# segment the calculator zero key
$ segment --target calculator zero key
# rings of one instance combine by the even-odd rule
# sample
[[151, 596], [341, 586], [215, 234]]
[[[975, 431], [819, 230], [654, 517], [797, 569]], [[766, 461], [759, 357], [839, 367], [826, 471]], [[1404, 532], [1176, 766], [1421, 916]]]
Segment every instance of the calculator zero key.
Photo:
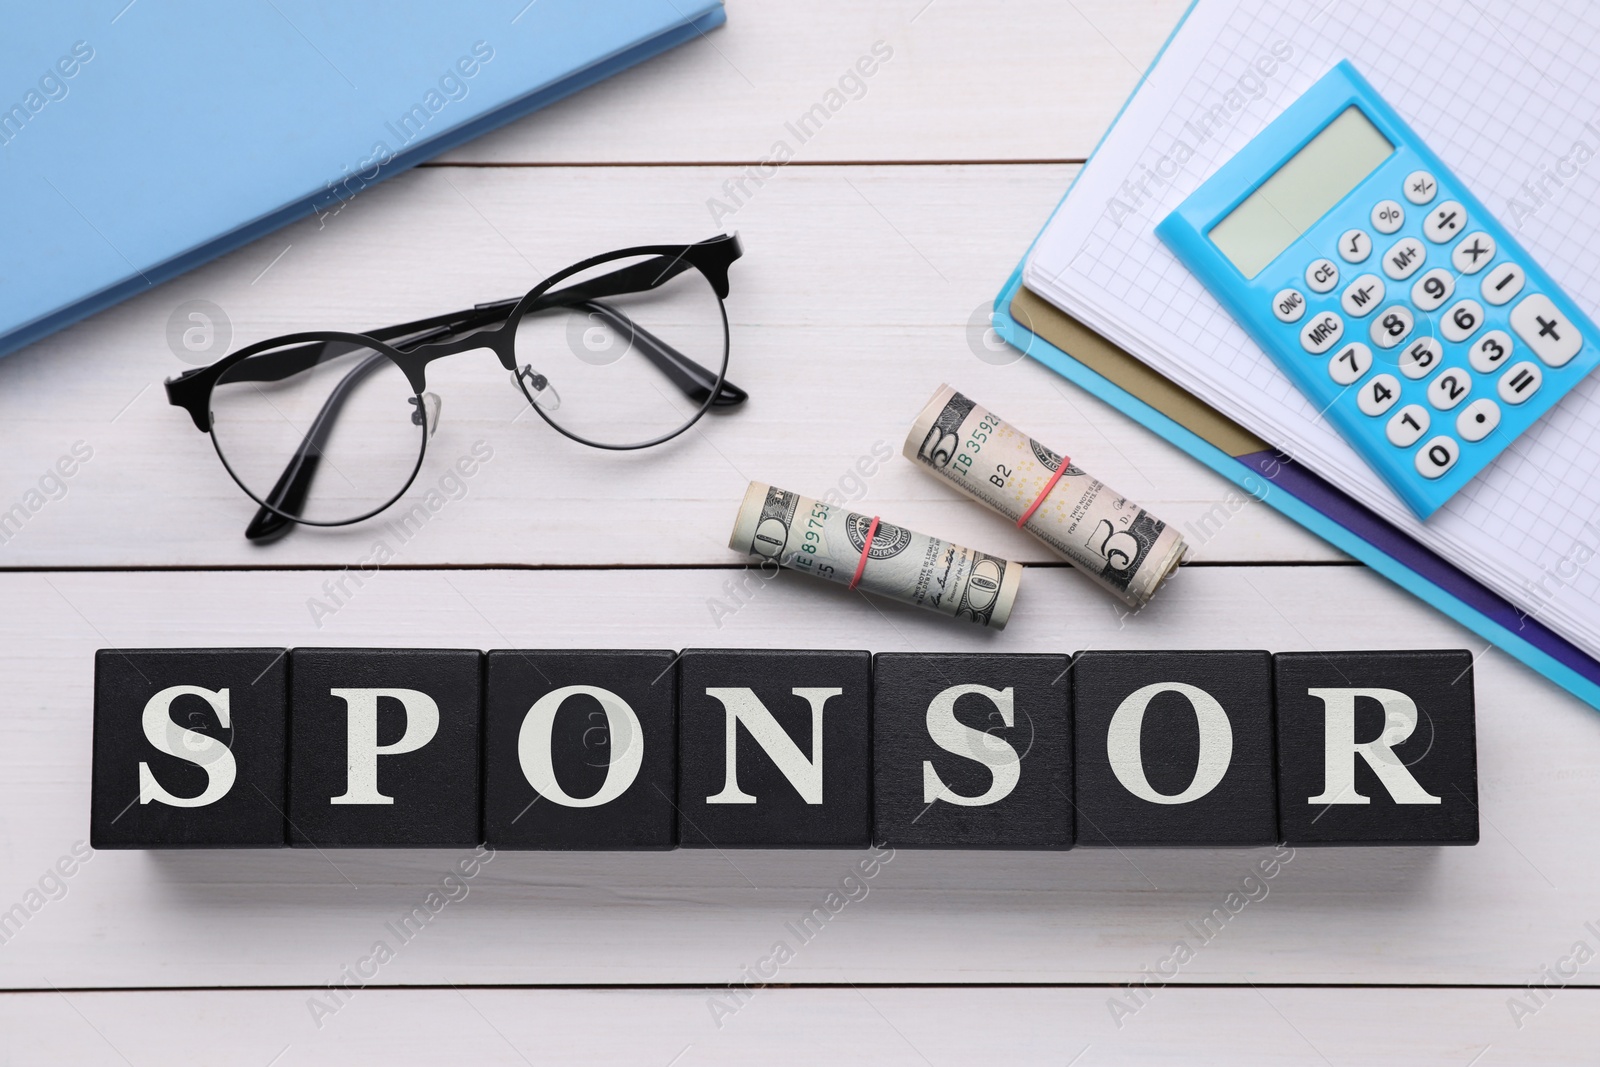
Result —
[[1597, 327], [1462, 180], [1427, 145], [1348, 61], [1341, 61], [1228, 160], [1155, 227], [1158, 235], [1308, 399], [1310, 409], [1336, 430], [1417, 516], [1427, 520], [1600, 364]]

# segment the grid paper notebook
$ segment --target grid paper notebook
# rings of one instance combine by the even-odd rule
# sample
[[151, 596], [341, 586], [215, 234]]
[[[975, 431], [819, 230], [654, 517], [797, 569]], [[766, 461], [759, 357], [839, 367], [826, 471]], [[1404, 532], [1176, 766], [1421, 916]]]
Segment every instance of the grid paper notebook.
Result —
[[1024, 284], [1279, 448], [1593, 655], [1600, 655], [1600, 382], [1592, 375], [1426, 523], [1419, 522], [1155, 235], [1153, 226], [1341, 58], [1348, 58], [1591, 317], [1600, 309], [1600, 74], [1600, 8], [1568, 0], [1527, 10], [1508, 2], [1391, 4], [1369, 0], [1312, 3], [1198, 1], [1041, 235], [1024, 269]]

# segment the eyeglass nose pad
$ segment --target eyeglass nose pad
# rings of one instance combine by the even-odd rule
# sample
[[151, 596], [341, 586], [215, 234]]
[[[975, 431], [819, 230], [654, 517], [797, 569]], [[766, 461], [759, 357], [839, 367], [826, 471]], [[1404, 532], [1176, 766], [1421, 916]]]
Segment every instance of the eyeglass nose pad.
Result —
[[559, 394], [545, 376], [537, 372], [529, 364], [525, 364], [511, 375], [512, 382], [526, 397], [530, 402], [544, 411], [551, 412], [558, 410], [561, 402]]
[[414, 408], [411, 419], [413, 425], [426, 425], [426, 437], [430, 438], [437, 432], [443, 400], [432, 391], [423, 393], [420, 397], [413, 396], [409, 399]]

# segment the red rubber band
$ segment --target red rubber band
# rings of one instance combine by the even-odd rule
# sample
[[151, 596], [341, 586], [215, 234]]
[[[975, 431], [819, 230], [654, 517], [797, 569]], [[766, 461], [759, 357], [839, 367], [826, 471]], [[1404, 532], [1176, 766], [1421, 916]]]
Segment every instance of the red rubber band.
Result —
[[864, 571], [875, 535], [879, 525], [879, 518], [875, 515], [866, 534], [863, 548], [855, 572], [847, 588], [854, 590], [860, 581]]
[[1070, 462], [1069, 457], [1063, 457], [1060, 465], [1054, 472], [1032, 503], [1020, 516], [1016, 524], [1018, 528], [1022, 528], [1032, 516], [1052, 490], [1064, 473], [1067, 466]]

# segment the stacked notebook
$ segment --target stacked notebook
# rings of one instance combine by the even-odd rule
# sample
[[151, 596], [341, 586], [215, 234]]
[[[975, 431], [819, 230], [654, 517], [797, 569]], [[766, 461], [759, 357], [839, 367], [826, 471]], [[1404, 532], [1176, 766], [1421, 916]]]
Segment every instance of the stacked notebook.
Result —
[[218, 5], [199, 0], [113, 1], [108, 5], [13, 4], [0, 37], [0, 69], [7, 73], [0, 100], [0, 198], [6, 206], [5, 238], [0, 243], [0, 355], [299, 218], [334, 215], [372, 184], [723, 23], [721, 0], [457, 0], [451, 3], [329, 4], [316, 0], [272, 0], [266, 4]]
[[1600, 311], [1600, 129], [1589, 123], [1600, 82], [1592, 57], [1600, 40], [1600, 11], [1582, 3], [1457, 5], [1350, 0], [1336, 4], [1199, 0], [1187, 14], [996, 303], [998, 324], [1011, 341], [1132, 414], [1264, 499], [1438, 606], [1594, 705], [1600, 706], [1600, 408], [1600, 380], [1588, 379], [1429, 521], [1418, 521], [1154, 234], [1154, 226], [1336, 62], [1348, 57], [1582, 306]]

